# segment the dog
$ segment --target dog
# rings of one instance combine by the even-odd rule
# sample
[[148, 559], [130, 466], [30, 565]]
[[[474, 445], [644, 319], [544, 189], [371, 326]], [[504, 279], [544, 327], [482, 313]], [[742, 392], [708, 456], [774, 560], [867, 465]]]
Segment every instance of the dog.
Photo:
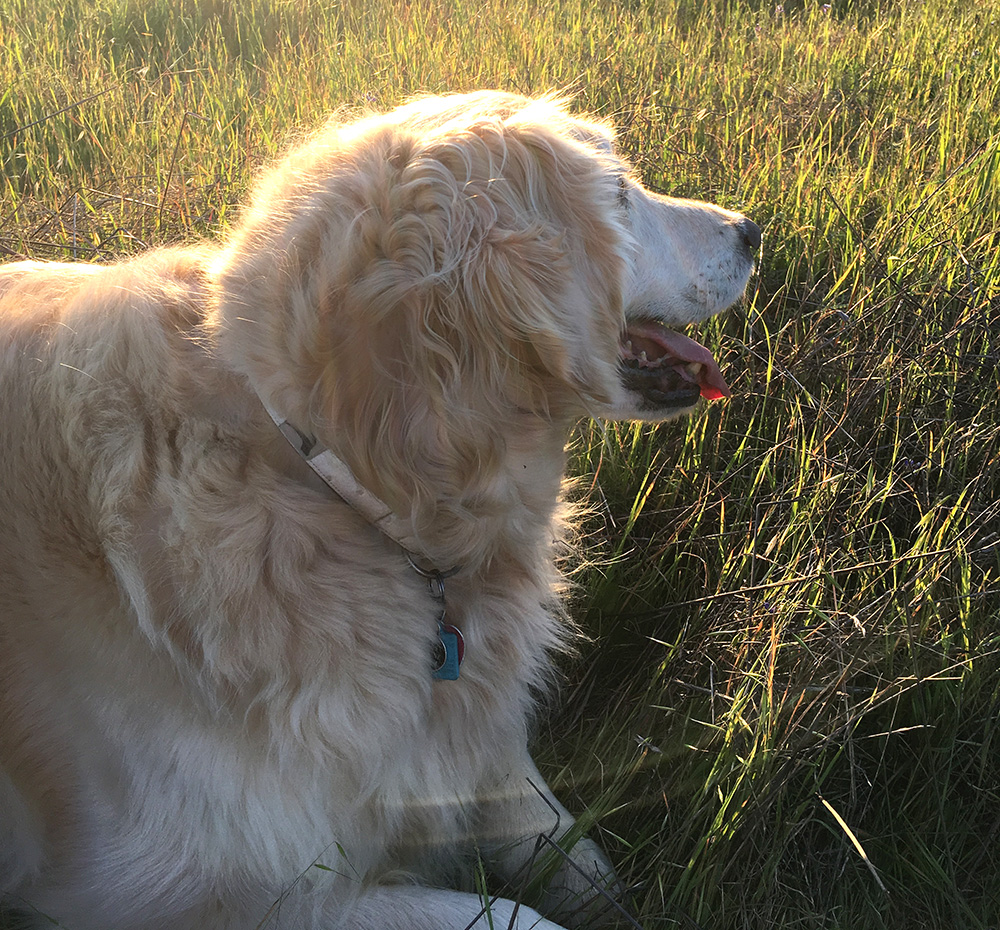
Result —
[[507, 897], [485, 902], [450, 877], [468, 849], [516, 889], [534, 873], [537, 837], [560, 841], [575, 823], [545, 784], [526, 750], [531, 717], [573, 630], [560, 605], [561, 490], [568, 433], [580, 418], [661, 421], [730, 391], [710, 351], [676, 330], [727, 309], [743, 296], [762, 236], [750, 219], [709, 204], [667, 198], [644, 189], [616, 149], [613, 130], [554, 95], [534, 99], [493, 91], [419, 99], [387, 113], [335, 118], [263, 172], [247, 208], [220, 242], [161, 248], [109, 265], [18, 261], [0, 269], [0, 407], [5, 448], [0, 463], [0, 890], [25, 919], [75, 930], [336, 930], [446, 930], [575, 926], [588, 920], [616, 878], [604, 854], [586, 837], [570, 845], [532, 910]]

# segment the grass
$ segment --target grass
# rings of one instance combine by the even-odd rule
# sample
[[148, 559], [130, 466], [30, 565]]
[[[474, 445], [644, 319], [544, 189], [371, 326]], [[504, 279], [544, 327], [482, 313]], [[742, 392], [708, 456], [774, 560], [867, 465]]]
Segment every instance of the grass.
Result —
[[766, 231], [763, 265], [744, 308], [705, 328], [735, 393], [687, 420], [658, 428], [584, 425], [574, 439], [574, 466], [593, 506], [584, 528], [589, 560], [578, 569], [574, 611], [594, 639], [568, 667], [563, 709], [538, 735], [538, 756], [571, 808], [583, 805], [635, 893], [635, 909], [646, 928], [987, 928], [1000, 922], [1000, 624], [1000, 412], [997, 401], [1000, 310], [1000, 11], [988, 0], [811, 4], [676, 0], [351, 2], [179, 0], [0, 0], [0, 256], [102, 259], [224, 227], [257, 162], [334, 107], [390, 106], [412, 92], [498, 86], [528, 92], [572, 85], [582, 106], [612, 118], [647, 184], [668, 192], [710, 199], [750, 214]]

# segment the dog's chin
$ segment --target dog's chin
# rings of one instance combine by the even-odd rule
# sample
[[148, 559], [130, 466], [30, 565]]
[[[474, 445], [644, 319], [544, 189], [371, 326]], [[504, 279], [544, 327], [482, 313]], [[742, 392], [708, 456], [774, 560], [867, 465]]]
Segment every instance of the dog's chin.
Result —
[[701, 397], [716, 399], [730, 396], [730, 390], [716, 361], [709, 350], [691, 338], [667, 327], [662, 321], [640, 317], [628, 320], [619, 347], [618, 376], [623, 398], [612, 407], [611, 417], [617, 419], [661, 420], [692, 410]]
[[702, 395], [700, 385], [683, 378], [680, 373], [671, 368], [661, 369], [642, 368], [619, 364], [619, 380], [639, 411], [667, 416], [688, 410], [695, 406]]
[[678, 395], [672, 397], [650, 396], [628, 389], [623, 384], [621, 393], [623, 396], [613, 404], [595, 414], [602, 419], [611, 421], [652, 422], [660, 422], [683, 416], [691, 412], [697, 405], [700, 395], [696, 393], [692, 394]]

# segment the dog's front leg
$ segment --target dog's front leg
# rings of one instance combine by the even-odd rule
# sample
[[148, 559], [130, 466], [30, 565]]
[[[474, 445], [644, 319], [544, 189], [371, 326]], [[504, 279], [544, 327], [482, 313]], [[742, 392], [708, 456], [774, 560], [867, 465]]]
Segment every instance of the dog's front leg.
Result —
[[577, 835], [574, 818], [555, 797], [539, 773], [526, 751], [515, 767], [479, 799], [478, 838], [491, 866], [517, 890], [542, 877], [548, 877], [538, 907], [543, 914], [572, 928], [598, 922], [601, 915], [609, 912], [609, 905], [601, 890], [616, 897], [617, 881], [613, 868], [602, 850], [589, 837]]
[[353, 930], [565, 930], [560, 926], [543, 918], [534, 909], [517, 905], [508, 899], [496, 899], [487, 904], [476, 895], [442, 889], [403, 885], [372, 887], [359, 899], [351, 914], [348, 926]]

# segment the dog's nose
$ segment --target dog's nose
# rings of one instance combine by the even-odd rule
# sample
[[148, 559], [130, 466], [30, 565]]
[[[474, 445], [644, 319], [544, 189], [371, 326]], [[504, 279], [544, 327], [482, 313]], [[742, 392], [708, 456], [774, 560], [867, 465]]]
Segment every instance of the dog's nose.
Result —
[[761, 230], [754, 222], [747, 218], [743, 218], [735, 224], [737, 229], [742, 236], [747, 247], [751, 253], [755, 253], [760, 247], [762, 242], [762, 234]]

